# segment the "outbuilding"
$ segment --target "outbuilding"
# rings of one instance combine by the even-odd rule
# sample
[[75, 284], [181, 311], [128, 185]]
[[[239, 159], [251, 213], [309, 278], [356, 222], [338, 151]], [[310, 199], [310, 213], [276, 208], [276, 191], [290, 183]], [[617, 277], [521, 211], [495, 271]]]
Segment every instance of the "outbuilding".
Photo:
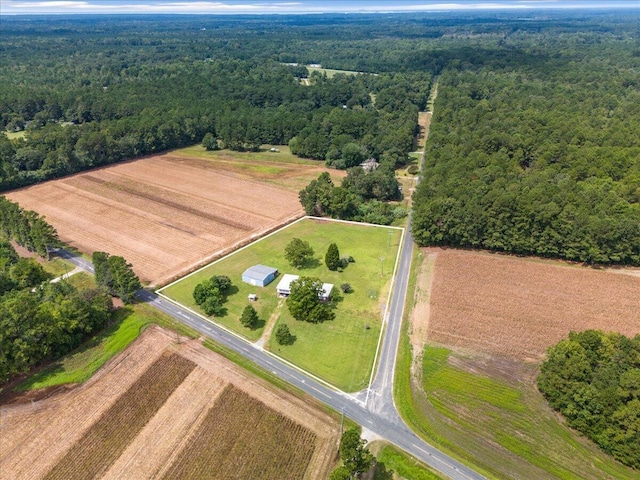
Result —
[[276, 288], [278, 296], [288, 296], [291, 292], [291, 283], [299, 279], [299, 275], [284, 274], [282, 278], [279, 282]]
[[242, 275], [242, 281], [253, 286], [264, 287], [273, 281], [278, 273], [278, 269], [259, 264], [251, 267], [244, 271]]
[[323, 283], [322, 290], [319, 294], [319, 296], [320, 300], [325, 301], [329, 301], [331, 296], [331, 292], [332, 292], [334, 286], [333, 284]]

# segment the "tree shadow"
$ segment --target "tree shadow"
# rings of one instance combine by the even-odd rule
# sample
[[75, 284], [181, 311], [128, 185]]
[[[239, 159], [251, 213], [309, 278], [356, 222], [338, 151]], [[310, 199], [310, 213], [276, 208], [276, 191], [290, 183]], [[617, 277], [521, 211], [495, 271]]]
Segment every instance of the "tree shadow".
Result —
[[376, 462], [373, 468], [374, 476], [375, 480], [393, 480], [394, 476], [394, 471], [387, 468], [385, 464], [380, 462]]
[[322, 263], [321, 263], [320, 259], [316, 258], [309, 258], [304, 261], [302, 265], [299, 269], [312, 269], [320, 267]]
[[266, 320], [259, 318], [258, 320], [253, 327], [250, 327], [250, 330], [254, 331], [265, 327], [267, 322], [266, 321]]

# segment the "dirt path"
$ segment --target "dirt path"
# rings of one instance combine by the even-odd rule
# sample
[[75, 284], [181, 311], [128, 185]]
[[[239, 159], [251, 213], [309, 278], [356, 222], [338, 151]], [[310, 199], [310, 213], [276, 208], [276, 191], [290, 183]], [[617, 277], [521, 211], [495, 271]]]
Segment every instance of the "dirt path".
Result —
[[430, 316], [430, 310], [431, 294], [435, 270], [436, 260], [438, 253], [430, 249], [423, 249], [420, 254], [420, 259], [421, 263], [418, 272], [414, 296], [414, 307], [409, 318], [410, 322], [409, 327], [409, 336], [412, 347], [413, 357], [412, 368], [419, 364], [424, 346], [428, 339], [428, 335]]
[[281, 310], [283, 307], [286, 299], [282, 298], [278, 300], [278, 304], [270, 316], [264, 329], [261, 337], [257, 340], [256, 345], [262, 348], [270, 336], [280, 315]]

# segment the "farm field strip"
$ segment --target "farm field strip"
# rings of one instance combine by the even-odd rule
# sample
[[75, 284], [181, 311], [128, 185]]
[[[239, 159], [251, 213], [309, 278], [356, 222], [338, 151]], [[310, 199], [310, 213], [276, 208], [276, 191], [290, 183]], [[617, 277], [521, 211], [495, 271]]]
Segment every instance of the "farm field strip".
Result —
[[[9, 478], [42, 478], [68, 450], [71, 445], [75, 444], [101, 415], [112, 406], [159, 357], [170, 342], [170, 337], [146, 334], [137, 341], [136, 348], [126, 350], [110, 362], [108, 367], [99, 371], [81, 387], [68, 392], [34, 404], [0, 406], [0, 454], [0, 472], [6, 473]], [[38, 462], [33, 462], [33, 458], [38, 458]]]
[[[172, 469], [180, 468], [177, 462], [194, 455], [203, 458], [206, 479], [214, 471], [222, 478], [282, 478], [281, 467], [295, 473], [293, 478], [315, 479], [327, 477], [334, 462], [339, 438], [339, 423], [311, 399], [297, 397], [274, 387], [206, 348], [199, 341], [179, 338], [176, 333], [151, 326], [128, 348], [109, 362], [87, 382], [73, 389], [30, 404], [0, 406], [0, 419], [3, 433], [0, 437], [0, 478], [64, 478], [70, 480], [85, 478], [119, 479], [124, 478], [173, 478]], [[201, 440], [208, 435], [209, 444], [204, 445]], [[5, 445], [14, 445], [11, 450], [4, 449]], [[196, 470], [193, 478], [202, 478]]]
[[[190, 479], [207, 478], [224, 480], [231, 479], [257, 478], [266, 479], [281, 479], [284, 471], [289, 480], [303, 479], [306, 468], [310, 461], [315, 447], [316, 435], [290, 419], [269, 409], [260, 401], [229, 385], [217, 399], [216, 403], [176, 460], [162, 478], [167, 480], [178, 478]], [[256, 444], [255, 438], [263, 438], [268, 435], [274, 440], [267, 445]], [[281, 462], [273, 461], [280, 458]]]
[[267, 184], [260, 178], [249, 178], [212, 168], [212, 161], [192, 158], [187, 162], [165, 155], [109, 166], [10, 192], [6, 196], [27, 209], [35, 210], [46, 218], [57, 230], [62, 240], [88, 254], [98, 250], [126, 257], [142, 280], [156, 285], [177, 277], [206, 260], [247, 239], [274, 228], [302, 213], [296, 191]]
[[[118, 459], [102, 478], [102, 480], [113, 480], [143, 478], [159, 478], [170, 465], [193, 433], [197, 429], [216, 399], [221, 393], [227, 383], [201, 368], [197, 366], [149, 422], [128, 446]], [[148, 445], [155, 445], [151, 450]]]
[[582, 267], [565, 266], [551, 261], [526, 259], [476, 252], [447, 250], [438, 252], [431, 298], [428, 340], [450, 345], [463, 347], [523, 360], [539, 360], [550, 346], [562, 339], [572, 330], [598, 329], [606, 331], [616, 331], [632, 337], [640, 332], [640, 278]]
[[176, 354], [165, 354], [152, 365], [100, 418], [67, 453], [55, 467], [44, 478], [49, 480], [91, 479], [103, 474], [117, 459], [133, 439], [184, 380], [195, 367], [194, 363]]

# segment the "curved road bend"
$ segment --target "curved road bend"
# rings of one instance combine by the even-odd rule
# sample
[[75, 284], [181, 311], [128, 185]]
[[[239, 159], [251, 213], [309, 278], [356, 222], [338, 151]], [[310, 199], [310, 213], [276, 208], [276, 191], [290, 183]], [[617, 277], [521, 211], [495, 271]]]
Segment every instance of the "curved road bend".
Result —
[[[483, 480], [484, 477], [417, 437], [402, 420], [398, 414], [393, 403], [392, 393], [393, 370], [398, 342], [411, 259], [411, 237], [407, 230], [405, 237], [393, 298], [387, 318], [387, 325], [376, 379], [372, 385], [380, 390], [371, 393], [371, 397], [381, 397], [375, 400], [370, 400], [371, 408], [356, 397], [328, 387], [262, 349], [182, 307], [145, 290], [138, 291], [137, 298], [155, 307], [204, 335], [228, 347], [289, 383], [340, 412], [380, 437], [394, 444], [443, 474], [455, 480]], [[62, 249], [56, 254], [93, 274], [91, 262]]]

